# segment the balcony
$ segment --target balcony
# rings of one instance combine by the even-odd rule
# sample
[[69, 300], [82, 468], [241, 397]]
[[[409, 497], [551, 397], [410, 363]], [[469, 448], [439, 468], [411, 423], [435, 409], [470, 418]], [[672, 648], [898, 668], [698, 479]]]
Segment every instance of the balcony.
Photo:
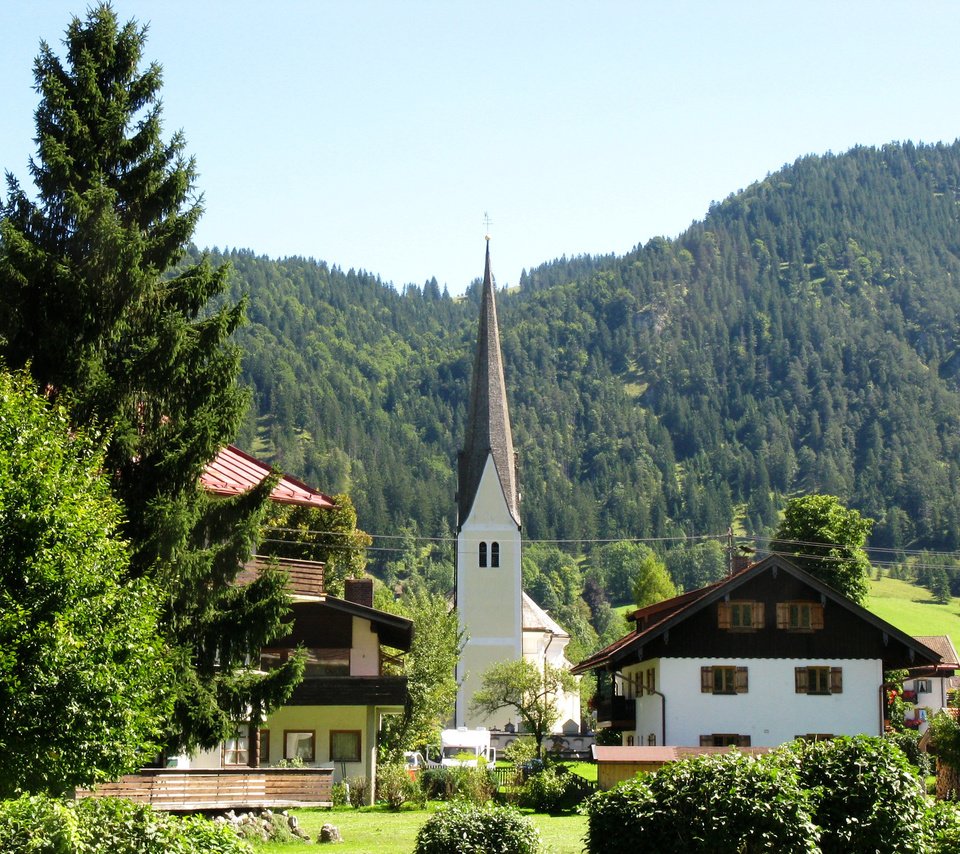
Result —
[[408, 696], [406, 676], [343, 676], [307, 676], [295, 689], [286, 706], [345, 705], [404, 706]]
[[598, 726], [619, 729], [634, 729], [636, 725], [636, 700], [632, 698], [627, 698], [617, 695], [597, 696], [596, 713]]

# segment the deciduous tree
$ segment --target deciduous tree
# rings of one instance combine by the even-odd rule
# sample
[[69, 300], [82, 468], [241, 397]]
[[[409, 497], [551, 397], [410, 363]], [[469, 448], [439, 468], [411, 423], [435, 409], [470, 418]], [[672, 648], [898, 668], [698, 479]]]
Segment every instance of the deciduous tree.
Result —
[[856, 602], [861, 603], [867, 595], [870, 564], [864, 545], [873, 525], [873, 519], [863, 518], [857, 510], [845, 508], [837, 497], [829, 495], [810, 495], [792, 499], [787, 503], [782, 521], [770, 546], [770, 550], [786, 554], [800, 567]]
[[170, 707], [168, 687], [170, 663], [157, 628], [160, 594], [148, 579], [127, 579], [128, 548], [118, 535], [123, 517], [104, 474], [102, 446], [95, 434], [73, 430], [63, 409], [53, 408], [32, 391], [29, 377], [0, 372], [0, 756], [0, 798], [23, 792], [61, 793], [72, 786], [88, 786], [132, 770], [157, 749]]
[[404, 672], [408, 679], [409, 702], [403, 715], [396, 719], [388, 722], [386, 743], [395, 753], [439, 743], [439, 734], [445, 722], [452, 717], [456, 700], [457, 686], [455, 675], [456, 664], [465, 641], [456, 613], [451, 610], [445, 597], [430, 594], [424, 591], [416, 591], [406, 599], [399, 610], [414, 622], [414, 636], [411, 648], [405, 659]]
[[526, 659], [496, 663], [481, 675], [481, 688], [474, 693], [471, 705], [475, 711], [491, 714], [503, 709], [508, 709], [517, 714], [524, 726], [536, 742], [538, 754], [542, 755], [544, 739], [559, 718], [560, 711], [556, 701], [559, 692], [576, 690], [575, 678], [566, 670], [544, 662], [542, 670], [534, 663]]

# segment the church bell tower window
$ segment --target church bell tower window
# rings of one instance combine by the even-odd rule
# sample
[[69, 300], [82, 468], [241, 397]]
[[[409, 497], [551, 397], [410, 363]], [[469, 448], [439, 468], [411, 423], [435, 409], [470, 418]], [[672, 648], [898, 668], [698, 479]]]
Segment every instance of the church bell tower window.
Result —
[[480, 542], [479, 547], [479, 566], [484, 569], [487, 565], [487, 542]]
[[496, 568], [500, 567], [500, 548], [498, 542], [492, 542], [491, 546], [490, 563], [491, 567]]

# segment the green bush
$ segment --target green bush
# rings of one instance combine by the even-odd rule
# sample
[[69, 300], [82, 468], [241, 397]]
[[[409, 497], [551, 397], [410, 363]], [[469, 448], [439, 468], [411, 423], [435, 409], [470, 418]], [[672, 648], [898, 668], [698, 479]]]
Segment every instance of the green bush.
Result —
[[116, 798], [85, 799], [75, 802], [65, 802], [44, 796], [24, 796], [16, 800], [0, 802], [0, 850], [7, 854], [138, 854], [249, 854], [252, 849], [230, 829], [197, 816], [179, 817], [154, 811], [151, 807]]
[[537, 812], [554, 814], [572, 811], [593, 793], [593, 788], [585, 779], [576, 774], [570, 773], [566, 766], [547, 767], [541, 772], [530, 777], [523, 786], [519, 794], [519, 805]]
[[903, 751], [911, 765], [915, 767], [919, 778], [924, 779], [932, 773], [930, 758], [928, 754], [919, 748], [920, 733], [916, 731], [905, 730], [901, 732], [889, 732], [884, 735], [885, 739], [893, 743]]
[[331, 793], [331, 798], [333, 806], [346, 806], [348, 803], [348, 787], [343, 781], [332, 784]]
[[0, 801], [0, 850], [9, 854], [71, 854], [77, 850], [78, 833], [76, 817], [68, 805], [61, 801], [45, 796], [32, 796], [26, 795], [14, 800]]
[[931, 854], [954, 854], [960, 850], [960, 804], [954, 801], [933, 801], [925, 818], [927, 850]]
[[353, 777], [346, 781], [350, 805], [355, 808], [363, 807], [366, 803], [366, 798], [368, 790], [368, 782], [366, 778], [362, 777]]
[[415, 801], [422, 800], [422, 794], [419, 787], [410, 777], [404, 764], [390, 763], [378, 766], [376, 784], [376, 799], [385, 802], [391, 810], [398, 810], [408, 801]]
[[779, 759], [792, 762], [798, 773], [800, 786], [813, 794], [813, 820], [821, 829], [820, 845], [824, 853], [859, 851], [900, 854], [923, 851], [923, 834], [926, 803], [924, 788], [903, 752], [892, 742], [879, 737], [857, 736], [818, 742], [794, 742], [779, 751]]
[[517, 766], [521, 766], [526, 762], [538, 757], [538, 752], [535, 740], [527, 735], [514, 740], [502, 751], [501, 755], [503, 759]]
[[539, 831], [520, 813], [509, 807], [489, 805], [481, 806], [460, 801], [452, 804], [436, 813], [423, 824], [417, 835], [415, 854], [539, 854], [542, 850]]
[[480, 805], [492, 799], [497, 788], [496, 780], [491, 770], [485, 768], [455, 767], [426, 768], [420, 775], [420, 784], [426, 798], [433, 800], [446, 800], [463, 799]]
[[654, 850], [688, 852], [799, 852], [816, 851], [818, 832], [811, 820], [807, 797], [798, 784], [796, 771], [788, 764], [755, 759], [733, 752], [675, 762], [650, 776], [629, 781], [608, 792], [598, 793], [587, 802], [588, 823], [587, 850], [593, 854], [603, 854], [634, 850]]

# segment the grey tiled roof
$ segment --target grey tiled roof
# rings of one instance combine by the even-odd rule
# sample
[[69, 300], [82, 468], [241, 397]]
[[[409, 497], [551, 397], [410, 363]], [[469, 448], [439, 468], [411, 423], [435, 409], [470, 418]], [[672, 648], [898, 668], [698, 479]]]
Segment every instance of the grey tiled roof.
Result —
[[462, 525], [470, 513], [488, 456], [492, 456], [509, 511], [514, 521], [520, 526], [515, 458], [505, 386], [494, 290], [490, 264], [489, 242], [487, 243], [478, 335], [464, 445], [458, 459], [458, 525]]

